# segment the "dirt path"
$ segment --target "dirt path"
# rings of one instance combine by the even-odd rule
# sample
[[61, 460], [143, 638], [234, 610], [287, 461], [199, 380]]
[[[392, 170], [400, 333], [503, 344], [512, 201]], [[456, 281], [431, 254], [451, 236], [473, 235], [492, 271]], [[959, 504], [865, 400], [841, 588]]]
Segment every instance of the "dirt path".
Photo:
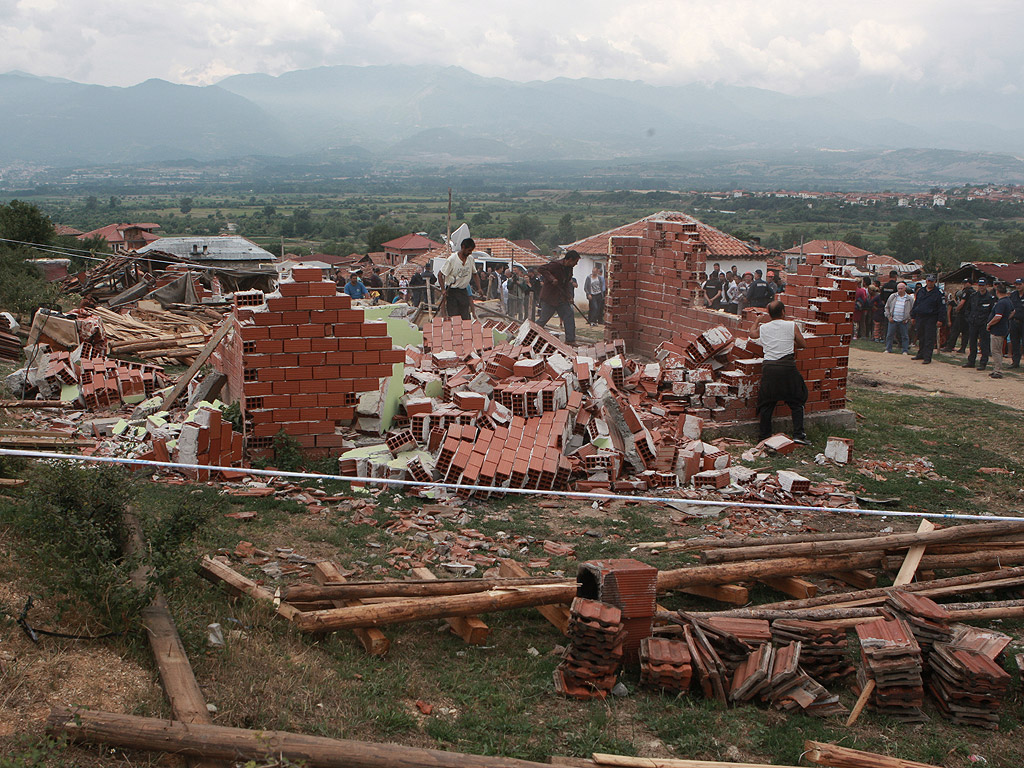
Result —
[[1024, 379], [1019, 370], [1004, 370], [1004, 379], [993, 379], [988, 376], [989, 371], [981, 372], [960, 367], [966, 359], [965, 355], [948, 354], [936, 355], [931, 365], [924, 365], [908, 356], [884, 353], [880, 347], [878, 351], [851, 348], [850, 361], [851, 383], [861, 386], [877, 386], [888, 391], [896, 391], [907, 385], [915, 385], [929, 391], [940, 392], [963, 397], [979, 398], [1024, 411]]

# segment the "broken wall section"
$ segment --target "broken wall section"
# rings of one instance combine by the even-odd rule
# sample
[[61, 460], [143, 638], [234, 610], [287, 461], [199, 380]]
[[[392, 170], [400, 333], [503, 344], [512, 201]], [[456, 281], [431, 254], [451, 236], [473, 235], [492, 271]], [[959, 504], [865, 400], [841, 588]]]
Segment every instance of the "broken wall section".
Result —
[[[695, 225], [681, 222], [650, 220], [643, 236], [610, 237], [608, 320], [605, 337], [624, 339], [630, 352], [653, 359], [664, 341], [684, 348], [707, 331], [724, 325], [738, 341], [747, 339], [752, 320], [760, 310], [746, 309], [742, 317], [694, 306], [700, 286], [699, 275], [707, 269], [707, 250]], [[854, 299], [857, 281], [841, 276], [841, 267], [823, 263], [820, 257], [808, 256], [808, 263], [799, 266], [796, 274], [787, 276], [786, 292], [782, 297], [787, 309], [787, 318], [799, 321], [808, 347], [797, 354], [797, 363], [809, 389], [808, 413], [843, 409], [846, 404], [849, 345], [852, 338]], [[731, 420], [756, 419], [756, 390], [729, 409]], [[743, 372], [760, 374], [760, 357], [749, 360]], [[780, 404], [775, 414], [786, 415], [789, 410]]]

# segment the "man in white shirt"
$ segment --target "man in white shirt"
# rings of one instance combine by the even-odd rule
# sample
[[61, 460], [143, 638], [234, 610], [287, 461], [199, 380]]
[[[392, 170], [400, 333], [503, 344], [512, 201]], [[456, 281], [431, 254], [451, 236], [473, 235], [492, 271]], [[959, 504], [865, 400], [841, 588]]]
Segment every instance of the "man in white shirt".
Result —
[[909, 328], [911, 313], [914, 303], [914, 296], [907, 293], [906, 283], [901, 281], [897, 285], [897, 292], [891, 295], [885, 305], [884, 313], [888, 323], [886, 334], [885, 351], [891, 354], [895, 335], [899, 334], [903, 354], [909, 354]]
[[780, 401], [785, 402], [792, 414], [793, 440], [806, 444], [807, 439], [804, 429], [804, 406], [808, 397], [808, 389], [796, 365], [795, 351], [806, 347], [805, 341], [795, 322], [784, 319], [785, 308], [781, 301], [776, 300], [767, 305], [768, 317], [759, 314], [750, 338], [762, 346], [764, 353], [757, 408], [759, 417], [759, 439], [764, 440], [773, 434], [772, 423], [775, 406]]
[[472, 319], [471, 300], [467, 289], [472, 281], [475, 295], [483, 297], [479, 276], [476, 270], [472, 254], [475, 249], [475, 241], [471, 238], [466, 238], [461, 243], [459, 251], [452, 253], [443, 263], [438, 274], [438, 281], [445, 304], [447, 315], [453, 317], [457, 315], [465, 319]]

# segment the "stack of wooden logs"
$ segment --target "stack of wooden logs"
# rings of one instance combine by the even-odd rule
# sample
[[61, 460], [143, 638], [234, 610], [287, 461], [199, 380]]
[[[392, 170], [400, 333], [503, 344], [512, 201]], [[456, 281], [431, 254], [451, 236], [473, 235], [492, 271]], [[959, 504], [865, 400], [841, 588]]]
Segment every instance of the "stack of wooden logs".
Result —
[[167, 364], [190, 364], [199, 354], [222, 319], [222, 315], [213, 309], [202, 307], [186, 310], [148, 310], [134, 309], [128, 314], [122, 314], [98, 306], [93, 311], [99, 317], [109, 352], [115, 355], [128, 355]]

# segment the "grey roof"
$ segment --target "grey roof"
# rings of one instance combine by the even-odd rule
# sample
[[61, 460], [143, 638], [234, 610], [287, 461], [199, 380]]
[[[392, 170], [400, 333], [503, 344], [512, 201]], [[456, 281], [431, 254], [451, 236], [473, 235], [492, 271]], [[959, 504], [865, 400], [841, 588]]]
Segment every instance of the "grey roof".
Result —
[[154, 251], [168, 253], [184, 260], [201, 263], [215, 261], [251, 261], [268, 262], [274, 260], [274, 255], [243, 237], [235, 235], [229, 236], [195, 237], [163, 237], [148, 244], [136, 252], [142, 254]]

